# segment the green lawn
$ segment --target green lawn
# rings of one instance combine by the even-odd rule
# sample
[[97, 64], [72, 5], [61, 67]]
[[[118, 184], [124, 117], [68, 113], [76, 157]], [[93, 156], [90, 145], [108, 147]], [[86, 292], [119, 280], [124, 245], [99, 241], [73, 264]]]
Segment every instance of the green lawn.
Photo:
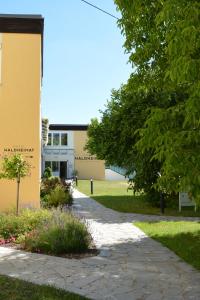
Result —
[[[146, 199], [145, 195], [139, 194], [134, 196], [132, 191], [127, 191], [127, 183], [124, 181], [94, 181], [94, 193], [92, 196], [90, 193], [90, 180], [79, 180], [78, 185], [78, 190], [83, 193], [91, 197], [103, 205], [107, 207], [117, 211], [130, 213], [151, 214], [159, 215], [160, 211], [159, 207], [153, 207]], [[195, 213], [193, 208], [189, 208], [185, 209], [180, 213], [178, 211], [178, 198], [177, 201], [172, 201], [169, 205], [165, 210], [165, 215], [178, 216], [200, 216], [200, 210]]]
[[199, 270], [200, 270], [200, 222], [166, 221], [160, 222], [147, 222], [133, 223], [137, 226], [149, 236], [154, 239], [160, 242], [167, 247], [173, 251], [184, 260]]
[[26, 282], [21, 280], [15, 279], [5, 276], [0, 275], [0, 299], [5, 300], [60, 300], [82, 300], [86, 299], [86, 298], [70, 293], [66, 292], [62, 290], [56, 289], [52, 287], [46, 286], [41, 286]]

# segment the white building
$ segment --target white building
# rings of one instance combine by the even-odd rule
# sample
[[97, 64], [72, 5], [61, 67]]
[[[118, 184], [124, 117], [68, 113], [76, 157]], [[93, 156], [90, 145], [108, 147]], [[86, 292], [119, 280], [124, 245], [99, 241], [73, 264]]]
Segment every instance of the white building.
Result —
[[42, 154], [43, 161], [42, 166], [43, 172], [46, 167], [50, 167], [52, 170], [53, 176], [57, 176], [61, 178], [73, 178], [75, 169], [78, 173], [78, 177], [81, 179], [105, 179], [105, 168], [104, 161], [98, 160], [93, 156], [89, 155], [84, 149], [87, 139], [87, 131], [88, 125], [52, 124], [49, 127], [48, 140], [48, 144], [43, 147], [43, 156]]

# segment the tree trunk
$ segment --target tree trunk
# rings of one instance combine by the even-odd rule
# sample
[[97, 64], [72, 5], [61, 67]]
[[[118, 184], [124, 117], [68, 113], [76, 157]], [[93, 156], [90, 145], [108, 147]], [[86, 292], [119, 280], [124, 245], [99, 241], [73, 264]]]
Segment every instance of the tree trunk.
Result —
[[17, 182], [17, 201], [16, 214], [18, 217], [19, 213], [19, 195], [20, 181], [20, 175], [18, 175]]

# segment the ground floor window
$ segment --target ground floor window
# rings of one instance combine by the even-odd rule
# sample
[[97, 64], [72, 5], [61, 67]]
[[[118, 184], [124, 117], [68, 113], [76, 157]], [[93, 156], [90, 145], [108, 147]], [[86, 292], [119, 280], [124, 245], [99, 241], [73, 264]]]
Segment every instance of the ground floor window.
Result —
[[57, 161], [52, 161], [52, 172], [59, 172], [59, 162]]
[[51, 162], [49, 161], [45, 161], [45, 169], [48, 168], [53, 168], [51, 166]]
[[67, 161], [45, 161], [45, 168], [50, 167], [52, 171], [54, 177], [55, 176], [59, 176], [61, 178], [67, 178], [68, 174], [67, 163]]

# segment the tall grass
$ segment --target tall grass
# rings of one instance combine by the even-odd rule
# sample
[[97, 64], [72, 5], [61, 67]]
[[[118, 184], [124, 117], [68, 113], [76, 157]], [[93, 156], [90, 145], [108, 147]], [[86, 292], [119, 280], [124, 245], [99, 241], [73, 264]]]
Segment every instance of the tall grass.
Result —
[[58, 255], [70, 253], [82, 253], [88, 250], [91, 240], [89, 232], [88, 234], [87, 226], [76, 217], [69, 213], [61, 213], [57, 211], [54, 211], [51, 219], [47, 221], [44, 225], [39, 227], [31, 232], [27, 235], [24, 241], [24, 249], [34, 252], [39, 252], [47, 254], [54, 254]]

